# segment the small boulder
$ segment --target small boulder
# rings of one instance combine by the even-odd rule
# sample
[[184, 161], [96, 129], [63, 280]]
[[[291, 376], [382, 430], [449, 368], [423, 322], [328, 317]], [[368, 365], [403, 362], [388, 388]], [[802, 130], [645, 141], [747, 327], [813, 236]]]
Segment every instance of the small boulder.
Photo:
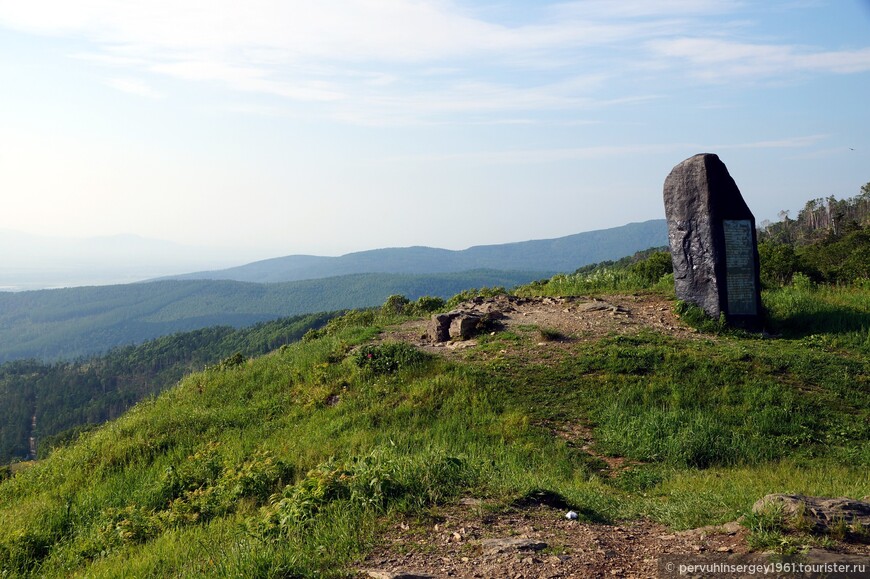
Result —
[[843, 497], [835, 498], [814, 497], [801, 495], [775, 494], [770, 494], [757, 501], [753, 506], [753, 512], [760, 512], [773, 506], [781, 505], [784, 515], [790, 519], [802, 517], [810, 523], [815, 531], [824, 532], [842, 521], [851, 525], [861, 525], [866, 529], [870, 529], [870, 502], [859, 501]]
[[476, 333], [483, 318], [480, 313], [468, 311], [453, 311], [448, 313], [436, 314], [432, 316], [427, 326], [427, 336], [429, 340], [435, 343], [443, 342], [453, 339], [465, 340], [471, 337]]
[[427, 326], [427, 332], [426, 334], [429, 340], [436, 343], [448, 341], [450, 337], [450, 329], [452, 318], [451, 313], [443, 313], [441, 314], [436, 314], [432, 316]]
[[449, 336], [453, 339], [466, 339], [474, 335], [476, 332], [481, 320], [481, 316], [475, 313], [467, 312], [458, 312], [451, 322], [449, 329]]

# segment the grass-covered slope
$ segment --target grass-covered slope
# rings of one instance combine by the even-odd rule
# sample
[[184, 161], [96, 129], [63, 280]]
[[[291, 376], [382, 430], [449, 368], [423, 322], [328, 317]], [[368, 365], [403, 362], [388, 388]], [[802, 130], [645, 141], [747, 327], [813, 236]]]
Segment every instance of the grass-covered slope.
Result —
[[[813, 288], [787, 288], [764, 294], [776, 326], [786, 329], [810, 298], [844, 314], [839, 324], [810, 334], [798, 330], [775, 340], [729, 333], [685, 340], [650, 332], [568, 343], [539, 358], [525, 355], [540, 340], [534, 332], [503, 332], [483, 336], [467, 357], [453, 361], [427, 355], [401, 343], [371, 343], [382, 327], [401, 319], [359, 311], [331, 321], [320, 335], [237, 365], [228, 364], [189, 376], [172, 388], [0, 484], [0, 575], [57, 577], [186, 576], [262, 577], [341, 576], [376, 540], [380, 526], [392, 513], [420, 514], [432, 505], [469, 494], [506, 502], [542, 490], [558, 494], [587, 520], [606, 521], [644, 516], [681, 529], [736, 519], [766, 492], [787, 492], [858, 497], [870, 494], [870, 334], [848, 314], [851, 307], [868, 311], [868, 292], [855, 287], [811, 295]], [[596, 451], [638, 461], [622, 472], [609, 474], [601, 460], [552, 431], [591, 431]]]
[[0, 362], [26, 358], [38, 358], [44, 360], [68, 359], [104, 352], [114, 347], [138, 343], [161, 336], [219, 325], [242, 327], [273, 319], [310, 313], [377, 306], [392, 294], [402, 294], [414, 299], [424, 295], [449, 297], [469, 287], [494, 286], [514, 287], [540, 277], [542, 272], [476, 270], [457, 273], [433, 274], [366, 274], [274, 284], [262, 284], [227, 281], [167, 281], [109, 286], [72, 288], [15, 293], [0, 292]]
[[300, 338], [308, 331], [319, 328], [339, 312], [304, 315], [265, 322], [241, 329], [222, 326], [164, 336], [138, 345], [115, 348], [106, 354], [76, 361], [47, 363], [34, 360], [23, 360], [0, 364], [0, 464], [45, 454], [55, 443], [72, 438], [77, 431], [116, 418], [141, 399], [158, 393], [173, 385], [186, 374], [235, 355], [247, 357], [261, 355]]

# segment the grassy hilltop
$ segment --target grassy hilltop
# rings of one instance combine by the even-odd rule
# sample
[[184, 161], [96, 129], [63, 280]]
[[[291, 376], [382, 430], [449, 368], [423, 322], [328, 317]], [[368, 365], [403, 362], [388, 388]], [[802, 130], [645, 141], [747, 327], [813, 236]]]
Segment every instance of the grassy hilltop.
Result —
[[[773, 492], [861, 498], [870, 493], [870, 242], [868, 184], [854, 200], [811, 202], [796, 220], [766, 226], [760, 250], [768, 335], [733, 331], [674, 301], [668, 254], [652, 251], [515, 288], [514, 296], [551, 296], [549, 318], [528, 317], [481, 334], [472, 347], [428, 351], [410, 344], [426, 316], [478, 295], [497, 296], [505, 290], [469, 290], [450, 299], [390, 297], [382, 307], [317, 321], [302, 339], [253, 358], [235, 354], [181, 379], [176, 386], [142, 401], [124, 415], [58, 445], [42, 460], [0, 468], [0, 577], [314, 577], [346, 577], [397, 523], [420, 537], [396, 548], [427, 555], [434, 547], [425, 523], [462, 497], [486, 498], [483, 509], [495, 518], [544, 498], [577, 511], [582, 522], [607, 523], [644, 519], [678, 531], [743, 518], [750, 547], [790, 553], [806, 545], [831, 546], [842, 540], [868, 542], [867, 530], [842, 523], [827, 535], [811, 534], [805, 524], [790, 525], [774, 512], [752, 514], [752, 503]], [[272, 342], [271, 325], [228, 338], [228, 344]], [[153, 364], [147, 353], [160, 344], [113, 353]], [[548, 546], [555, 556], [570, 548], [558, 543]], [[572, 302], [558, 301], [565, 296], [587, 296]], [[547, 297], [529, 301], [542, 309]]]
[[[425, 316], [439, 301], [391, 299], [382, 309], [350, 312], [298, 341], [256, 359], [232, 358], [181, 380], [178, 385], [0, 482], [0, 576], [92, 577], [199, 576], [253, 577], [344, 576], [377, 541], [380, 531], [400, 517], [420, 517], [463, 496], [488, 497], [492, 509], [506, 508], [520, 499], [545, 493], [574, 506], [584, 521], [608, 522], [644, 517], [680, 529], [735, 520], [765, 493], [790, 492], [859, 498], [870, 493], [870, 291], [866, 282], [820, 287], [798, 274], [792, 284], [763, 292], [773, 339], [729, 331], [710, 323], [703, 334], [649, 329], [588, 339], [533, 326], [481, 335], [477, 345], [447, 359], [387, 338], [395, 325]], [[671, 300], [662, 260], [654, 254], [639, 264], [574, 273], [514, 290], [519, 295], [600, 295], [621, 291]], [[807, 540], [749, 516], [754, 546], [784, 549]], [[592, 444], [587, 449], [554, 431], [588, 433]], [[610, 468], [603, 457], [625, 457], [623, 468]], [[529, 355], [548, 340], [559, 343], [542, 355]]]

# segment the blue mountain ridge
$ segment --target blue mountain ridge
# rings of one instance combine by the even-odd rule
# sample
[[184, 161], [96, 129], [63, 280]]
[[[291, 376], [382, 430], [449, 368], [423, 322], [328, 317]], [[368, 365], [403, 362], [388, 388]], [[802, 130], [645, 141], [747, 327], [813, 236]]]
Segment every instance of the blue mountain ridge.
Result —
[[451, 250], [427, 247], [386, 248], [356, 252], [336, 257], [325, 257], [309, 255], [293, 255], [269, 259], [227, 269], [197, 272], [160, 278], [182, 280], [201, 279], [242, 281], [262, 283], [270, 283], [316, 279], [362, 273], [392, 273], [425, 274], [448, 273], [484, 269], [512, 271], [569, 272], [587, 264], [620, 258], [648, 248], [667, 245], [667, 228], [665, 220], [658, 219], [606, 229], [580, 233], [564, 237], [493, 245], [474, 246], [464, 250]]

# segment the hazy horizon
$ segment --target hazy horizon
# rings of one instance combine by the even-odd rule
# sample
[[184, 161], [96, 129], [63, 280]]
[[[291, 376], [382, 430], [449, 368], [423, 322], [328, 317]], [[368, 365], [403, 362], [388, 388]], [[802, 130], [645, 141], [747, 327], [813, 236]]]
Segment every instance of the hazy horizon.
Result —
[[[297, 252], [274, 253], [203, 247], [189, 246], [163, 240], [146, 238], [133, 234], [77, 238], [33, 235], [0, 228], [0, 248], [4, 257], [0, 265], [0, 291], [22, 291], [98, 285], [109, 285], [139, 282], [161, 277], [205, 271], [225, 269], [260, 261], [295, 255], [316, 255], [320, 257], [338, 257], [345, 254], [304, 254]], [[382, 247], [362, 248], [351, 253], [410, 246], [389, 245]], [[438, 245], [428, 247], [459, 251], [473, 247], [450, 248]], [[515, 239], [504, 243], [526, 242], [530, 239]], [[501, 245], [485, 243], [477, 245]]]
[[441, 246], [449, 249], [562, 236], [661, 217], [661, 187], [672, 166], [699, 152], [716, 152], [727, 166], [759, 221], [818, 197], [855, 195], [870, 178], [870, 108], [865, 105], [870, 86], [870, 1], [829, 2], [690, 0], [608, 0], [475, 2], [464, 0], [215, 1], [207, 5], [185, 0], [111, 0], [0, 2], [0, 191], [4, 192], [0, 228], [71, 238], [127, 233], [188, 246], [221, 247], [263, 256], [294, 254], [336, 255], [385, 246]]

